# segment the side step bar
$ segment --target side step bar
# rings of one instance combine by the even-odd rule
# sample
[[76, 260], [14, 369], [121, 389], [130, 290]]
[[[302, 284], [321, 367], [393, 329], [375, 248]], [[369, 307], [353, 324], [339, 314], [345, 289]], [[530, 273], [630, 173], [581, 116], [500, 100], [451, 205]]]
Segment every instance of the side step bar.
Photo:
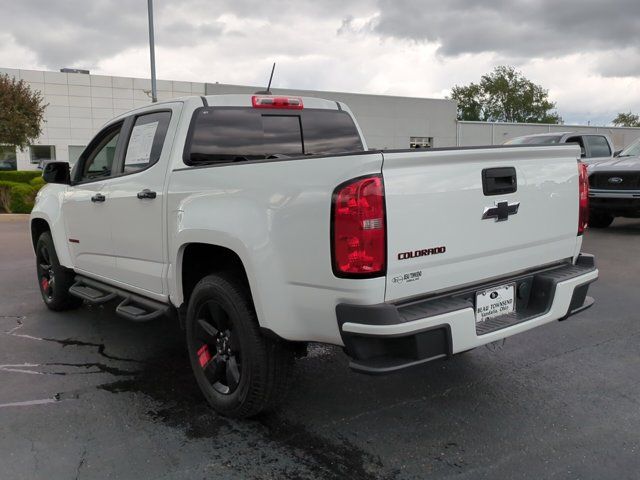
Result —
[[117, 298], [123, 299], [116, 308], [115, 312], [119, 315], [129, 320], [139, 322], [149, 321], [162, 316], [170, 312], [170, 306], [104, 283], [78, 275], [75, 278], [75, 283], [70, 287], [69, 292], [73, 295], [94, 304], [102, 304]]

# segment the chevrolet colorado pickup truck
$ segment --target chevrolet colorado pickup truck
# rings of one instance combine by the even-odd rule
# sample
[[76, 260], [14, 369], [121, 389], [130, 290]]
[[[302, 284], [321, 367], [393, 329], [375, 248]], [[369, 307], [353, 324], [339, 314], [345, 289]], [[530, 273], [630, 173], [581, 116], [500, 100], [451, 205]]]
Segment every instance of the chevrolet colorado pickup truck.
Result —
[[39, 285], [46, 306], [57, 311], [78, 307], [81, 302], [113, 303], [116, 313], [132, 321], [147, 321], [169, 313], [183, 324], [189, 357], [200, 390], [214, 409], [228, 416], [247, 417], [275, 406], [285, 392], [295, 356], [304, 354], [308, 341], [343, 346], [353, 370], [370, 374], [388, 373], [466, 351], [575, 314], [594, 303], [586, 291], [598, 275], [593, 256], [579, 253], [588, 216], [588, 181], [577, 145], [511, 146], [384, 151], [370, 151], [347, 105], [317, 98], [262, 95], [221, 95], [184, 98], [137, 109], [112, 120], [94, 137], [71, 172], [66, 162], [48, 163], [42, 175], [48, 183], [38, 194], [30, 221]]

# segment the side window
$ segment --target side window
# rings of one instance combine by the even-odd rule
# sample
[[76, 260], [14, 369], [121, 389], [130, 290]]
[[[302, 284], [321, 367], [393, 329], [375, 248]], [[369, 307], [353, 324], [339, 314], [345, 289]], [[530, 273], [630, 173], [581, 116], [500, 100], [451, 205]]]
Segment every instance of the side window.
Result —
[[571, 137], [566, 140], [566, 143], [575, 143], [579, 145], [580, 146], [581, 154], [581, 158], [585, 158], [587, 155], [583, 139], [581, 136], [574, 136], [576, 137]]
[[156, 112], [138, 116], [135, 121], [130, 135], [123, 166], [123, 173], [133, 173], [144, 169], [154, 164], [159, 160], [171, 116], [171, 112]]
[[607, 157], [611, 156], [611, 152], [610, 147], [608, 142], [604, 136], [595, 135], [591, 135], [586, 137], [586, 141], [589, 148], [589, 157]]
[[112, 168], [122, 124], [117, 125], [109, 128], [97, 136], [93, 141], [91, 146], [85, 151], [81, 160], [82, 164], [77, 181], [87, 181], [102, 178], [106, 178], [112, 176]]

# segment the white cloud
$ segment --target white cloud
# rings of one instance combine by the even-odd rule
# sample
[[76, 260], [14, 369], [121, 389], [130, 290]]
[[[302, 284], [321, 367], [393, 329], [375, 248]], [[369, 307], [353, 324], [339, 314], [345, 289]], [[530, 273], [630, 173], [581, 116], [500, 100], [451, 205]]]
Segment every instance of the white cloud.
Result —
[[[561, 23], [571, 16], [568, 9], [555, 10], [561, 18], [555, 21], [543, 7], [548, 0], [541, 0], [528, 24], [522, 17], [523, 13], [504, 7], [504, 2], [476, 4], [477, 24], [459, 22], [455, 28], [450, 24], [460, 11], [470, 7], [469, 1], [440, 2], [405, 0], [391, 3], [362, 0], [291, 1], [225, 0], [185, 0], [181, 2], [156, 1], [156, 54], [158, 78], [168, 79], [258, 85], [266, 84], [272, 61], [278, 62], [273, 86], [443, 98], [453, 85], [470, 83], [500, 64], [515, 64], [527, 77], [547, 88], [566, 122], [608, 123], [618, 111], [640, 111], [640, 53], [623, 35], [634, 23], [633, 18], [615, 25], [577, 35], [577, 28], [561, 30]], [[0, 37], [0, 67], [54, 69], [64, 66], [89, 67], [94, 73], [148, 77], [148, 53], [145, 9], [123, 0], [92, 0], [92, 8], [80, 8], [86, 3], [77, 0], [62, 7], [59, 2], [33, 0], [13, 3], [4, 20], [5, 31]], [[53, 25], [43, 36], [31, 35], [17, 27], [30, 22], [38, 29]], [[594, 18], [575, 18], [582, 27], [594, 24]], [[584, 11], [599, 13], [602, 9], [596, 5]], [[605, 18], [620, 23], [620, 13]], [[497, 33], [495, 21], [504, 27]]]

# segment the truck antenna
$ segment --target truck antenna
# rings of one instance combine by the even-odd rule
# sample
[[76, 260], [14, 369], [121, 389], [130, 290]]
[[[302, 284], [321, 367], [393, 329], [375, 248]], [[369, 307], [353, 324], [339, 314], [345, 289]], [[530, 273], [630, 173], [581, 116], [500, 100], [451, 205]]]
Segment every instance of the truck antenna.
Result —
[[268, 84], [266, 90], [262, 91], [254, 92], [257, 94], [262, 94], [271, 95], [272, 93], [270, 90], [270, 88], [272, 81], [275, 69], [276, 64], [274, 61], [272, 68]]

